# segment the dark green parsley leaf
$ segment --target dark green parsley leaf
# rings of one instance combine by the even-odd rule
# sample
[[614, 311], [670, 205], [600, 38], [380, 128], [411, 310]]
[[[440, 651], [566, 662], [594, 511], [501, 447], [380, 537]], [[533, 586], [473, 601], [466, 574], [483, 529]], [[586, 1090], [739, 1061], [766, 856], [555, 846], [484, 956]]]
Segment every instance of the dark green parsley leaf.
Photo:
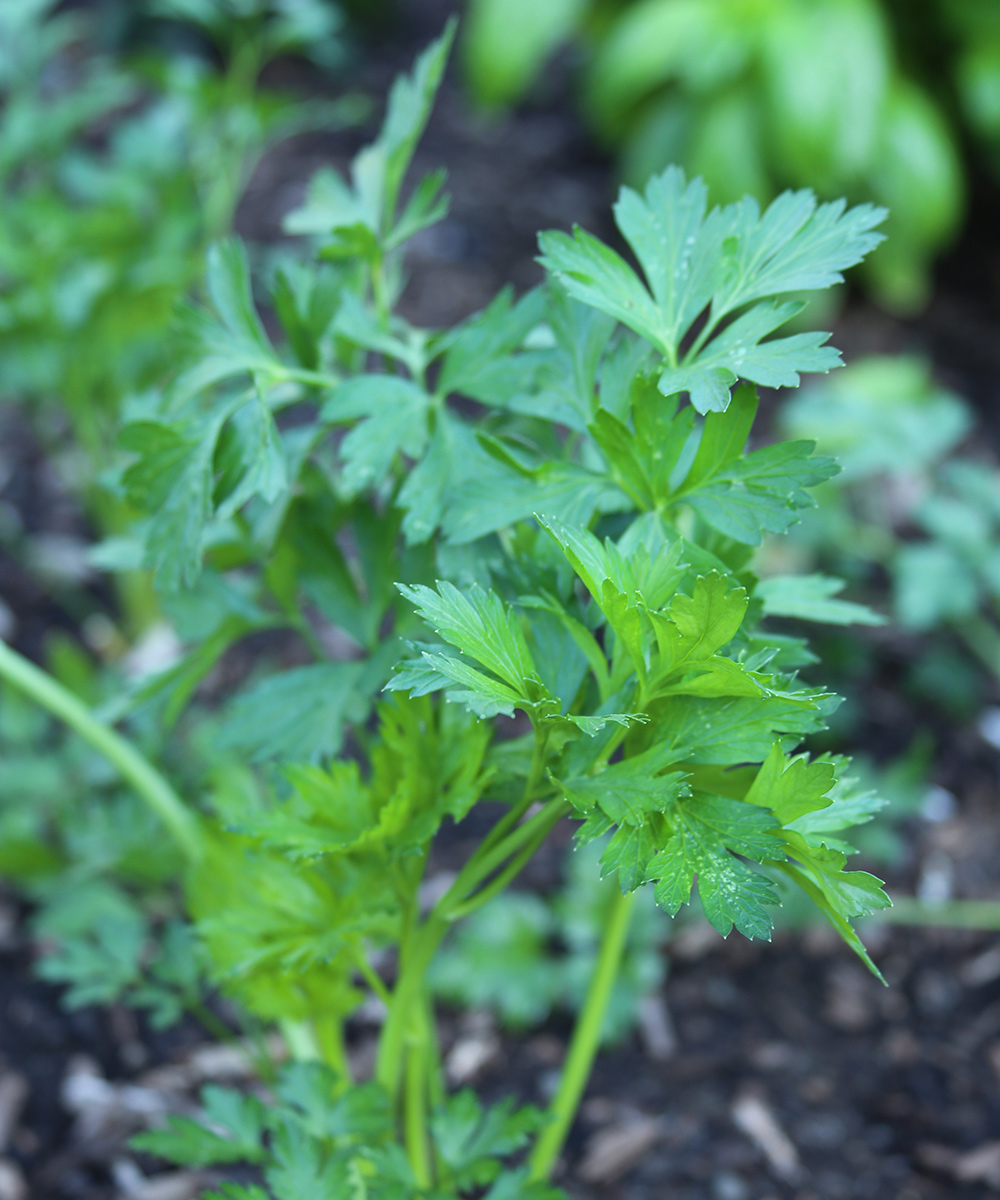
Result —
[[358, 1193], [363, 1179], [359, 1164], [347, 1155], [329, 1155], [323, 1143], [310, 1135], [297, 1122], [282, 1122], [272, 1136], [269, 1164], [263, 1173], [277, 1200], [339, 1200]]
[[153, 569], [158, 586], [169, 592], [194, 581], [201, 567], [204, 526], [212, 511], [213, 465], [216, 443], [223, 426], [239, 402], [234, 401], [210, 415], [170, 423], [139, 421], [125, 427], [119, 440], [123, 448], [137, 456], [137, 461], [127, 468], [122, 479], [127, 494], [138, 508], [151, 514], [145, 533], [144, 565]]
[[772, 921], [764, 905], [779, 903], [772, 883], [740, 860], [735, 854], [760, 862], [781, 857], [781, 845], [776, 836], [780, 826], [771, 815], [743, 802], [705, 795], [696, 795], [671, 803], [667, 816], [670, 832], [655, 857], [648, 864], [645, 878], [656, 881], [656, 900], [673, 915], [689, 900], [693, 881], [697, 876], [699, 897], [709, 923], [725, 937], [734, 926], [747, 937], [770, 937]]
[[823, 703], [829, 698], [827, 693], [802, 692], [752, 698], [713, 699], [690, 696], [673, 696], [657, 703], [656, 718], [664, 722], [679, 743], [689, 748], [689, 761], [709, 765], [726, 765], [736, 762], [763, 762], [777, 738], [790, 749], [806, 734], [824, 728]]
[[57, 948], [44, 956], [38, 966], [38, 974], [43, 978], [69, 987], [62, 1001], [71, 1009], [118, 1000], [125, 990], [142, 979], [145, 969], [143, 958], [150, 932], [140, 911], [122, 913], [102, 915], [89, 930], [67, 931], [59, 936]]
[[536, 1109], [527, 1107], [515, 1110], [513, 1100], [509, 1098], [485, 1109], [474, 1092], [466, 1089], [447, 1099], [444, 1106], [431, 1116], [431, 1129], [435, 1146], [443, 1164], [447, 1185], [460, 1190], [484, 1186], [495, 1180], [501, 1172], [501, 1160], [525, 1145], [530, 1134], [536, 1132], [545, 1121], [545, 1116]]
[[281, 1102], [298, 1115], [307, 1133], [315, 1139], [332, 1138], [341, 1145], [352, 1142], [379, 1141], [393, 1130], [392, 1109], [385, 1091], [375, 1083], [354, 1085], [345, 1091], [337, 1074], [324, 1064], [317, 1062], [293, 1062], [282, 1069], [276, 1089]]
[[171, 402], [178, 406], [224, 380], [245, 376], [282, 377], [284, 366], [274, 349], [261, 323], [252, 298], [250, 269], [244, 246], [238, 239], [232, 238], [214, 244], [209, 250], [207, 266], [207, 290], [215, 312], [191, 307], [182, 311], [182, 332], [198, 360], [179, 376], [170, 389]]
[[436, 389], [440, 396], [458, 393], [488, 404], [505, 404], [519, 392], [530, 389], [539, 365], [538, 357], [527, 354], [515, 355], [529, 333], [544, 318], [547, 296], [541, 289], [532, 290], [515, 303], [512, 288], [501, 291], [484, 311], [441, 338], [436, 345], [436, 353], [445, 350]]
[[464, 544], [531, 518], [538, 511], [574, 525], [587, 526], [596, 514], [627, 511], [632, 505], [623, 491], [602, 472], [597, 472], [577, 463], [548, 460], [535, 467], [514, 466], [509, 460], [502, 464], [490, 455], [481, 455], [456, 488], [442, 522], [445, 535], [452, 544]]
[[336, 753], [342, 745], [344, 721], [363, 721], [369, 710], [370, 693], [365, 686], [365, 664], [358, 662], [317, 664], [289, 670], [265, 679], [238, 696], [229, 707], [219, 731], [219, 746], [247, 754], [255, 763], [277, 758], [291, 761], [308, 761]]
[[245, 1162], [255, 1163], [265, 1161], [266, 1153], [261, 1144], [266, 1112], [262, 1103], [255, 1097], [215, 1086], [208, 1086], [201, 1094], [205, 1123], [183, 1117], [170, 1117], [165, 1128], [136, 1135], [129, 1143], [133, 1148], [190, 1167], [203, 1167], [217, 1164]]
[[564, 793], [577, 810], [584, 816], [597, 806], [613, 824], [640, 825], [651, 812], [664, 812], [675, 798], [690, 794], [683, 771], [666, 771], [684, 758], [684, 751], [671, 741], [607, 767], [597, 775], [570, 779], [561, 783]]
[[339, 446], [339, 455], [343, 465], [342, 485], [345, 495], [352, 496], [365, 489], [377, 488], [387, 476], [397, 455], [402, 454], [412, 459], [420, 458], [427, 444], [429, 396], [414, 383], [397, 375], [358, 375], [338, 387], [322, 409], [322, 419], [331, 423], [349, 422], [359, 417], [363, 418], [346, 436]]

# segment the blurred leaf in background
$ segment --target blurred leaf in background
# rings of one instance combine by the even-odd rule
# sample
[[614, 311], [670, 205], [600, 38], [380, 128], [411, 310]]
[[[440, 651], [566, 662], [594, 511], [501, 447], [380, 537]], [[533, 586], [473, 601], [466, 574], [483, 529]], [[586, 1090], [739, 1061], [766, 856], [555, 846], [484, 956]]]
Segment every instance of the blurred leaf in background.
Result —
[[863, 269], [878, 300], [895, 309], [914, 310], [926, 304], [932, 260], [955, 236], [964, 217], [966, 188], [961, 121], [966, 121], [974, 144], [1000, 167], [1000, 8], [991, 0], [935, 0], [915, 13], [909, 5], [880, 0], [643, 0], [618, 5], [602, 0], [561, 0], [550, 5], [473, 0], [463, 38], [463, 58], [471, 92], [482, 105], [495, 110], [525, 97], [558, 46], [571, 45], [578, 69], [582, 111], [598, 139], [618, 155], [622, 176], [635, 186], [673, 162], [704, 178], [714, 195], [725, 201], [750, 193], [765, 203], [784, 188], [811, 186], [824, 198], [843, 194], [888, 206], [887, 242]]

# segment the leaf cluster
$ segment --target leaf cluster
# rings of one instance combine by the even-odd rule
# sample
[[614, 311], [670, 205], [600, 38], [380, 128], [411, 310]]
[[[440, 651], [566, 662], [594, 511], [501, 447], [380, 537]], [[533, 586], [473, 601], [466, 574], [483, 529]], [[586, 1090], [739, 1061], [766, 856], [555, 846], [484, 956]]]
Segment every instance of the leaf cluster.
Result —
[[[844, 476], [821, 491], [822, 503], [795, 538], [814, 561], [863, 579], [871, 595], [890, 609], [901, 627], [930, 637], [947, 654], [946, 635], [954, 632], [991, 673], [995, 673], [1000, 635], [996, 620], [1000, 581], [997, 540], [1000, 529], [996, 464], [966, 446], [975, 421], [965, 400], [934, 385], [924, 364], [914, 359], [871, 358], [854, 363], [834, 385], [797, 398], [782, 415], [785, 427], [798, 433], [811, 432], [845, 464]], [[945, 676], [954, 676], [957, 691], [968, 672], [952, 650]], [[932, 689], [944, 696], [948, 692], [947, 678]], [[881, 583], [881, 568], [887, 569], [889, 588]]]
[[267, 1188], [229, 1183], [204, 1196], [209, 1200], [333, 1200], [352, 1194], [379, 1200], [455, 1200], [472, 1195], [493, 1200], [560, 1200], [564, 1193], [546, 1185], [527, 1183], [522, 1170], [502, 1172], [504, 1161], [525, 1145], [529, 1135], [538, 1128], [542, 1115], [534, 1108], [515, 1109], [508, 1100], [487, 1108], [467, 1089], [447, 1099], [430, 1117], [430, 1131], [442, 1175], [433, 1190], [422, 1187], [394, 1141], [394, 1125], [388, 1096], [375, 1084], [355, 1085], [346, 1091], [341, 1078], [319, 1063], [297, 1063], [283, 1069], [266, 1106], [258, 1097], [210, 1085], [203, 1092], [200, 1118], [171, 1117], [164, 1128], [135, 1136], [132, 1147], [185, 1166], [202, 1167], [238, 1163], [254, 1163], [261, 1171]]

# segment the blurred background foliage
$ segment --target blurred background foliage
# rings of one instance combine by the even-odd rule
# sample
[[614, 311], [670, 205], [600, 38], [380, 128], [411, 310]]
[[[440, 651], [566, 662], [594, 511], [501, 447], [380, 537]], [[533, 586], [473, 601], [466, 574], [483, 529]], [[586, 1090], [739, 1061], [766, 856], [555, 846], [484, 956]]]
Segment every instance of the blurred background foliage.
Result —
[[813, 187], [822, 197], [877, 201], [889, 207], [888, 238], [867, 269], [868, 283], [882, 304], [904, 312], [919, 309], [929, 297], [929, 265], [961, 228], [970, 171], [1000, 168], [1000, 6], [993, 0], [918, 0], [584, 0], [470, 0], [462, 42], [467, 84], [480, 106], [499, 110], [527, 96], [555, 52], [570, 46], [580, 110], [599, 142], [617, 156], [620, 176], [635, 186], [672, 161], [705, 178], [716, 201], [730, 202], [749, 192], [765, 203], [785, 187]]
[[[112, 455], [124, 401], [160, 380], [175, 356], [168, 332], [178, 303], [195, 291], [208, 245], [229, 231], [238, 201], [260, 157], [275, 141], [305, 128], [342, 126], [366, 111], [358, 96], [333, 102], [297, 97], [260, 86], [261, 71], [279, 55], [307, 56], [325, 70], [335, 70], [344, 57], [339, 9], [324, 0], [145, 0], [68, 9], [52, 0], [0, 0], [0, 282], [0, 400], [29, 414], [36, 435], [99, 528], [112, 533], [122, 522], [118, 502], [97, 484]], [[148, 594], [134, 578], [125, 583], [122, 596], [135, 633], [150, 617]]]

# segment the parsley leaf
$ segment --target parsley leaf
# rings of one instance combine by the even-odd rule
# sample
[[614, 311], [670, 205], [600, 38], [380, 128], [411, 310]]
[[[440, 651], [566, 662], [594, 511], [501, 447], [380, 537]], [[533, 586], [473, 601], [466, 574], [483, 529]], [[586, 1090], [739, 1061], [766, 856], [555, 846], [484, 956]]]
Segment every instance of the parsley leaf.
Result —
[[697, 876], [699, 897], [710, 924], [725, 937], [734, 926], [747, 937], [769, 938], [772, 922], [764, 905], [779, 903], [771, 882], [734, 856], [739, 855], [761, 862], [777, 857], [780, 852], [775, 836], [779, 827], [773, 817], [743, 802], [703, 794], [672, 803], [666, 815], [670, 823], [670, 836], [646, 868], [646, 878], [656, 880], [655, 899], [673, 915], [689, 900], [692, 883]]
[[[770, 297], [839, 283], [842, 271], [858, 262], [882, 239], [871, 230], [884, 219], [886, 211], [866, 204], [847, 211], [843, 201], [819, 205], [810, 191], [782, 193], [763, 214], [752, 198], [707, 212], [707, 192], [701, 180], [687, 181], [682, 170], [673, 166], [649, 181], [643, 195], [624, 187], [615, 208], [616, 222], [644, 271], [644, 280], [615, 252], [579, 228], [571, 236], [553, 231], [540, 235], [541, 263], [578, 299], [616, 318], [650, 342], [665, 359], [658, 385], [666, 395], [687, 391], [698, 412], [726, 410], [732, 386], [740, 379], [770, 386], [797, 384], [800, 371], [826, 371], [840, 363], [837, 352], [822, 345], [826, 335], [800, 334], [769, 341], [762, 340], [801, 310], [801, 303], [774, 303]], [[682, 346], [701, 314], [707, 310], [706, 321], [683, 356]], [[722, 326], [723, 320], [756, 301], [764, 301]]]
[[266, 1154], [261, 1143], [265, 1122], [265, 1108], [257, 1098], [212, 1085], [205, 1088], [201, 1095], [206, 1125], [186, 1117], [170, 1117], [165, 1128], [138, 1134], [129, 1142], [133, 1148], [188, 1166], [199, 1167], [228, 1163], [264, 1161]]

